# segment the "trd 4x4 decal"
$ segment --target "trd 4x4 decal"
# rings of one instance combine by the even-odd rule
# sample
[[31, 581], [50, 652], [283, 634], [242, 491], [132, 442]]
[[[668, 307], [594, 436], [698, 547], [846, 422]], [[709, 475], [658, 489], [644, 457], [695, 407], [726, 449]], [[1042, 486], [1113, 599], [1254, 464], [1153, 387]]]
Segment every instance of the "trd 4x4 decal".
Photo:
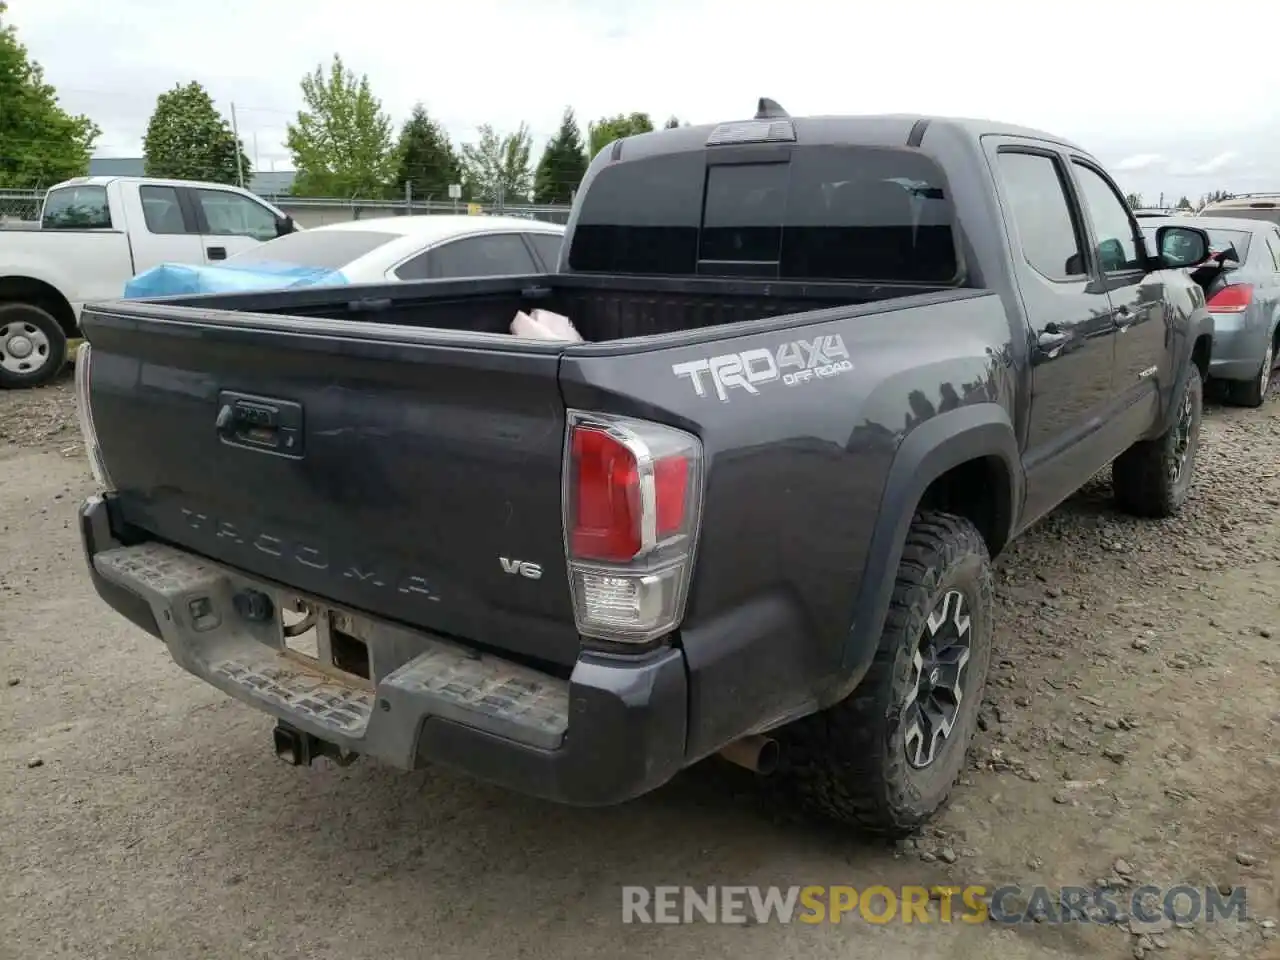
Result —
[[720, 401], [728, 402], [730, 388], [739, 388], [756, 396], [760, 385], [780, 381], [789, 387], [835, 376], [852, 370], [853, 366], [841, 335], [821, 335], [815, 339], [784, 342], [774, 351], [762, 348], [673, 364], [672, 371], [676, 376], [688, 378], [699, 397], [706, 396], [708, 379]]

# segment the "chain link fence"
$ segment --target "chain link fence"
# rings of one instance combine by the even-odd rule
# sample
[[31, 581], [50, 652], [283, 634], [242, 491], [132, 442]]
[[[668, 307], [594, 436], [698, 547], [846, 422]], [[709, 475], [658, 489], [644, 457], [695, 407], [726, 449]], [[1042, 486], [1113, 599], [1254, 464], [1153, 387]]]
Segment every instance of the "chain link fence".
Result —
[[17, 226], [25, 226], [38, 220], [44, 192], [31, 190], [7, 190], [0, 190], [0, 229], [10, 224]]

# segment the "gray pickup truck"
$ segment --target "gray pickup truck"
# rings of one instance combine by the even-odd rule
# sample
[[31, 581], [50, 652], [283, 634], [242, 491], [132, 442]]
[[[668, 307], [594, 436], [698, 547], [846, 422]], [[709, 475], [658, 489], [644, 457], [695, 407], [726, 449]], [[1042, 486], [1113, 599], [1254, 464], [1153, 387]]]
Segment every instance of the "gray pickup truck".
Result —
[[[1152, 252], [1112, 180], [1084, 150], [1048, 134], [994, 123], [901, 116], [794, 119], [764, 100], [754, 120], [647, 133], [615, 142], [593, 159], [578, 195], [556, 274], [98, 303], [85, 308], [77, 388], [89, 456], [102, 491], [82, 505], [81, 529], [92, 581], [106, 603], [160, 640], [180, 667], [276, 718], [275, 750], [294, 764], [367, 755], [405, 769], [436, 762], [531, 794], [581, 806], [621, 803], [715, 753], [762, 773], [812, 810], [879, 832], [913, 830], [944, 803], [963, 763], [984, 690], [994, 627], [991, 557], [1110, 462], [1118, 505], [1141, 516], [1166, 517], [1183, 507], [1192, 479], [1212, 330], [1203, 294], [1182, 269], [1209, 253], [1203, 231], [1166, 224], [1155, 248], [1183, 251], [1179, 262]], [[587, 343], [522, 340], [507, 333], [516, 311], [538, 306], [569, 316]]]

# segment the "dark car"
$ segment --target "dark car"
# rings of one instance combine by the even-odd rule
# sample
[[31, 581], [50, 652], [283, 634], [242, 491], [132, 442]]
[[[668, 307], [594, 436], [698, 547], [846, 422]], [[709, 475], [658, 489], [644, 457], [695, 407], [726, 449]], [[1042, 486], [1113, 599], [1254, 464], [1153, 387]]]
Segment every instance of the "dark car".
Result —
[[[1136, 515], [1166, 518], [1183, 508], [1192, 482], [1212, 330], [1203, 292], [1181, 268], [1204, 259], [1209, 238], [1195, 227], [1161, 226], [1156, 243], [1186, 246], [1177, 259], [1150, 248], [1112, 179], [1085, 150], [1049, 134], [997, 123], [908, 116], [792, 118], [766, 100], [753, 120], [653, 132], [615, 141], [593, 160], [576, 198], [557, 273], [91, 304], [78, 391], [87, 443], [103, 492], [84, 504], [80, 521], [91, 577], [103, 600], [159, 639], [182, 668], [278, 719], [275, 749], [292, 762], [366, 754], [404, 768], [439, 762], [532, 794], [574, 804], [614, 804], [650, 790], [717, 752], [774, 777], [811, 808], [878, 831], [911, 830], [940, 808], [962, 768], [984, 690], [994, 627], [992, 557], [1110, 462], [1117, 503]], [[522, 340], [506, 333], [516, 311], [540, 307], [568, 316], [588, 343]]]

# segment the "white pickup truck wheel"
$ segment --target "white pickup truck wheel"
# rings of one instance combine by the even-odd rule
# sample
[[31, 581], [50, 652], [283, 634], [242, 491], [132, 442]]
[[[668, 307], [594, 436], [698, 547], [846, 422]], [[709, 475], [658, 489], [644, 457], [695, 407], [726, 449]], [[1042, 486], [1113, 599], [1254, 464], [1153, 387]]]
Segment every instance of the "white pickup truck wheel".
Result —
[[38, 386], [50, 381], [61, 371], [66, 359], [66, 336], [55, 318], [40, 306], [24, 303], [0, 303], [0, 388], [18, 388]]

